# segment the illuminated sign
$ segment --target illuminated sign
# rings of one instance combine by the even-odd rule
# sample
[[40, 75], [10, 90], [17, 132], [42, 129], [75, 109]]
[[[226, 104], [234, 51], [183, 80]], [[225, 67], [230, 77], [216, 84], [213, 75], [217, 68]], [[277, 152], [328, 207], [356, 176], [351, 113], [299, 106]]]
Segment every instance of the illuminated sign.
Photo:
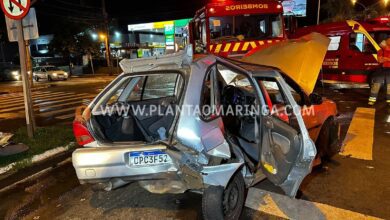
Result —
[[153, 29], [154, 26], [153, 23], [145, 23], [143, 24], [138, 24], [132, 25], [128, 25], [128, 30], [131, 31], [137, 31], [144, 30]]
[[187, 25], [191, 19], [182, 19], [178, 20], [175, 20], [158, 22], [148, 23], [138, 24], [128, 25], [128, 31], [146, 31], [154, 29], [164, 29], [164, 33], [167, 35], [170, 35], [175, 33], [175, 27], [183, 27]]
[[229, 5], [225, 7], [226, 12], [227, 11], [242, 10], [262, 9], [267, 9], [269, 8], [268, 4], [240, 4], [236, 5]]
[[172, 46], [173, 44], [174, 46], [175, 39], [174, 35], [168, 35], [164, 36], [166, 37], [166, 45]]
[[175, 29], [173, 24], [169, 25], [165, 25], [164, 30], [164, 34], [167, 35], [174, 35], [175, 33]]
[[291, 15], [304, 17], [306, 16], [307, 8], [307, 0], [286, 0], [282, 2], [282, 3], [284, 10], [284, 14], [287, 15]]

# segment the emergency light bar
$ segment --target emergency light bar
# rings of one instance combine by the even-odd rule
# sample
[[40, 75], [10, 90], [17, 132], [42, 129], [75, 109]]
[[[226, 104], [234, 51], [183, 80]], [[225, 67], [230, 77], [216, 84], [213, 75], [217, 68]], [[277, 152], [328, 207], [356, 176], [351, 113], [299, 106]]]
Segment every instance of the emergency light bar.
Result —
[[132, 59], [125, 59], [120, 62], [120, 66], [125, 73], [129, 73], [145, 71], [151, 70], [156, 68], [162, 65], [175, 65], [181, 67], [184, 65], [191, 65], [193, 58], [193, 52], [192, 45], [189, 45], [184, 48], [186, 49], [176, 53], [160, 56], [150, 57], [146, 58]]

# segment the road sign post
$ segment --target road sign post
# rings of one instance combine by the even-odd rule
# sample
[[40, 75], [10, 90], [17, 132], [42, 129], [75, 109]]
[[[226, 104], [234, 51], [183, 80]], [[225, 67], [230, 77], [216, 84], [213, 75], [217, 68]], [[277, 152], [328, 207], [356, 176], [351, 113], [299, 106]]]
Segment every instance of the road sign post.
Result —
[[22, 21], [20, 19], [17, 23], [18, 41], [19, 50], [20, 62], [21, 71], [23, 88], [24, 97], [25, 111], [26, 119], [26, 123], [28, 135], [30, 138], [33, 137], [34, 130], [33, 128], [32, 115], [31, 110], [32, 112], [31, 100], [32, 100], [31, 96], [31, 92], [28, 79], [26, 61], [26, 50], [23, 33]]
[[22, 79], [24, 97], [25, 111], [27, 131], [29, 137], [32, 138], [34, 134], [34, 128], [33, 115], [32, 100], [30, 86], [28, 79], [26, 57], [26, 48], [23, 28], [23, 23], [22, 19], [28, 14], [30, 6], [30, 0], [1, 0], [1, 7], [5, 15], [10, 19], [16, 20], [15, 23], [17, 35], [17, 39], [19, 48], [20, 63]]

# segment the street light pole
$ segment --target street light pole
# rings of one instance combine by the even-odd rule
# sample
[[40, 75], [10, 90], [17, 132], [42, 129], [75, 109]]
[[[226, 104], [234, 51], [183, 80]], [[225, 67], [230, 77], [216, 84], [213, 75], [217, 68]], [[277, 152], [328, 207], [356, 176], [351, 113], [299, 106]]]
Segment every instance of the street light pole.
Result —
[[110, 41], [109, 28], [108, 15], [106, 9], [106, 7], [105, 0], [102, 0], [102, 11], [104, 19], [104, 30], [106, 37], [105, 35], [105, 40], [106, 54], [107, 66], [109, 67], [113, 66], [111, 64], [111, 58]]

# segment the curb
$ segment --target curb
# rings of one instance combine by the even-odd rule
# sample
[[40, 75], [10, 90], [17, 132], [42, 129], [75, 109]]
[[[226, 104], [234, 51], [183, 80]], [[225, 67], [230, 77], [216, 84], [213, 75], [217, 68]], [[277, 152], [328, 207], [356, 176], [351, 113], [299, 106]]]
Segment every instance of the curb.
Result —
[[60, 163], [70, 158], [74, 150], [75, 149], [71, 149], [55, 155], [49, 158], [33, 164], [34, 165], [19, 170], [13, 173], [8, 172], [2, 175], [0, 175], [0, 191], [4, 191], [5, 188], [8, 188], [16, 183], [20, 182], [21, 181], [45, 170], [46, 169], [58, 166]]

